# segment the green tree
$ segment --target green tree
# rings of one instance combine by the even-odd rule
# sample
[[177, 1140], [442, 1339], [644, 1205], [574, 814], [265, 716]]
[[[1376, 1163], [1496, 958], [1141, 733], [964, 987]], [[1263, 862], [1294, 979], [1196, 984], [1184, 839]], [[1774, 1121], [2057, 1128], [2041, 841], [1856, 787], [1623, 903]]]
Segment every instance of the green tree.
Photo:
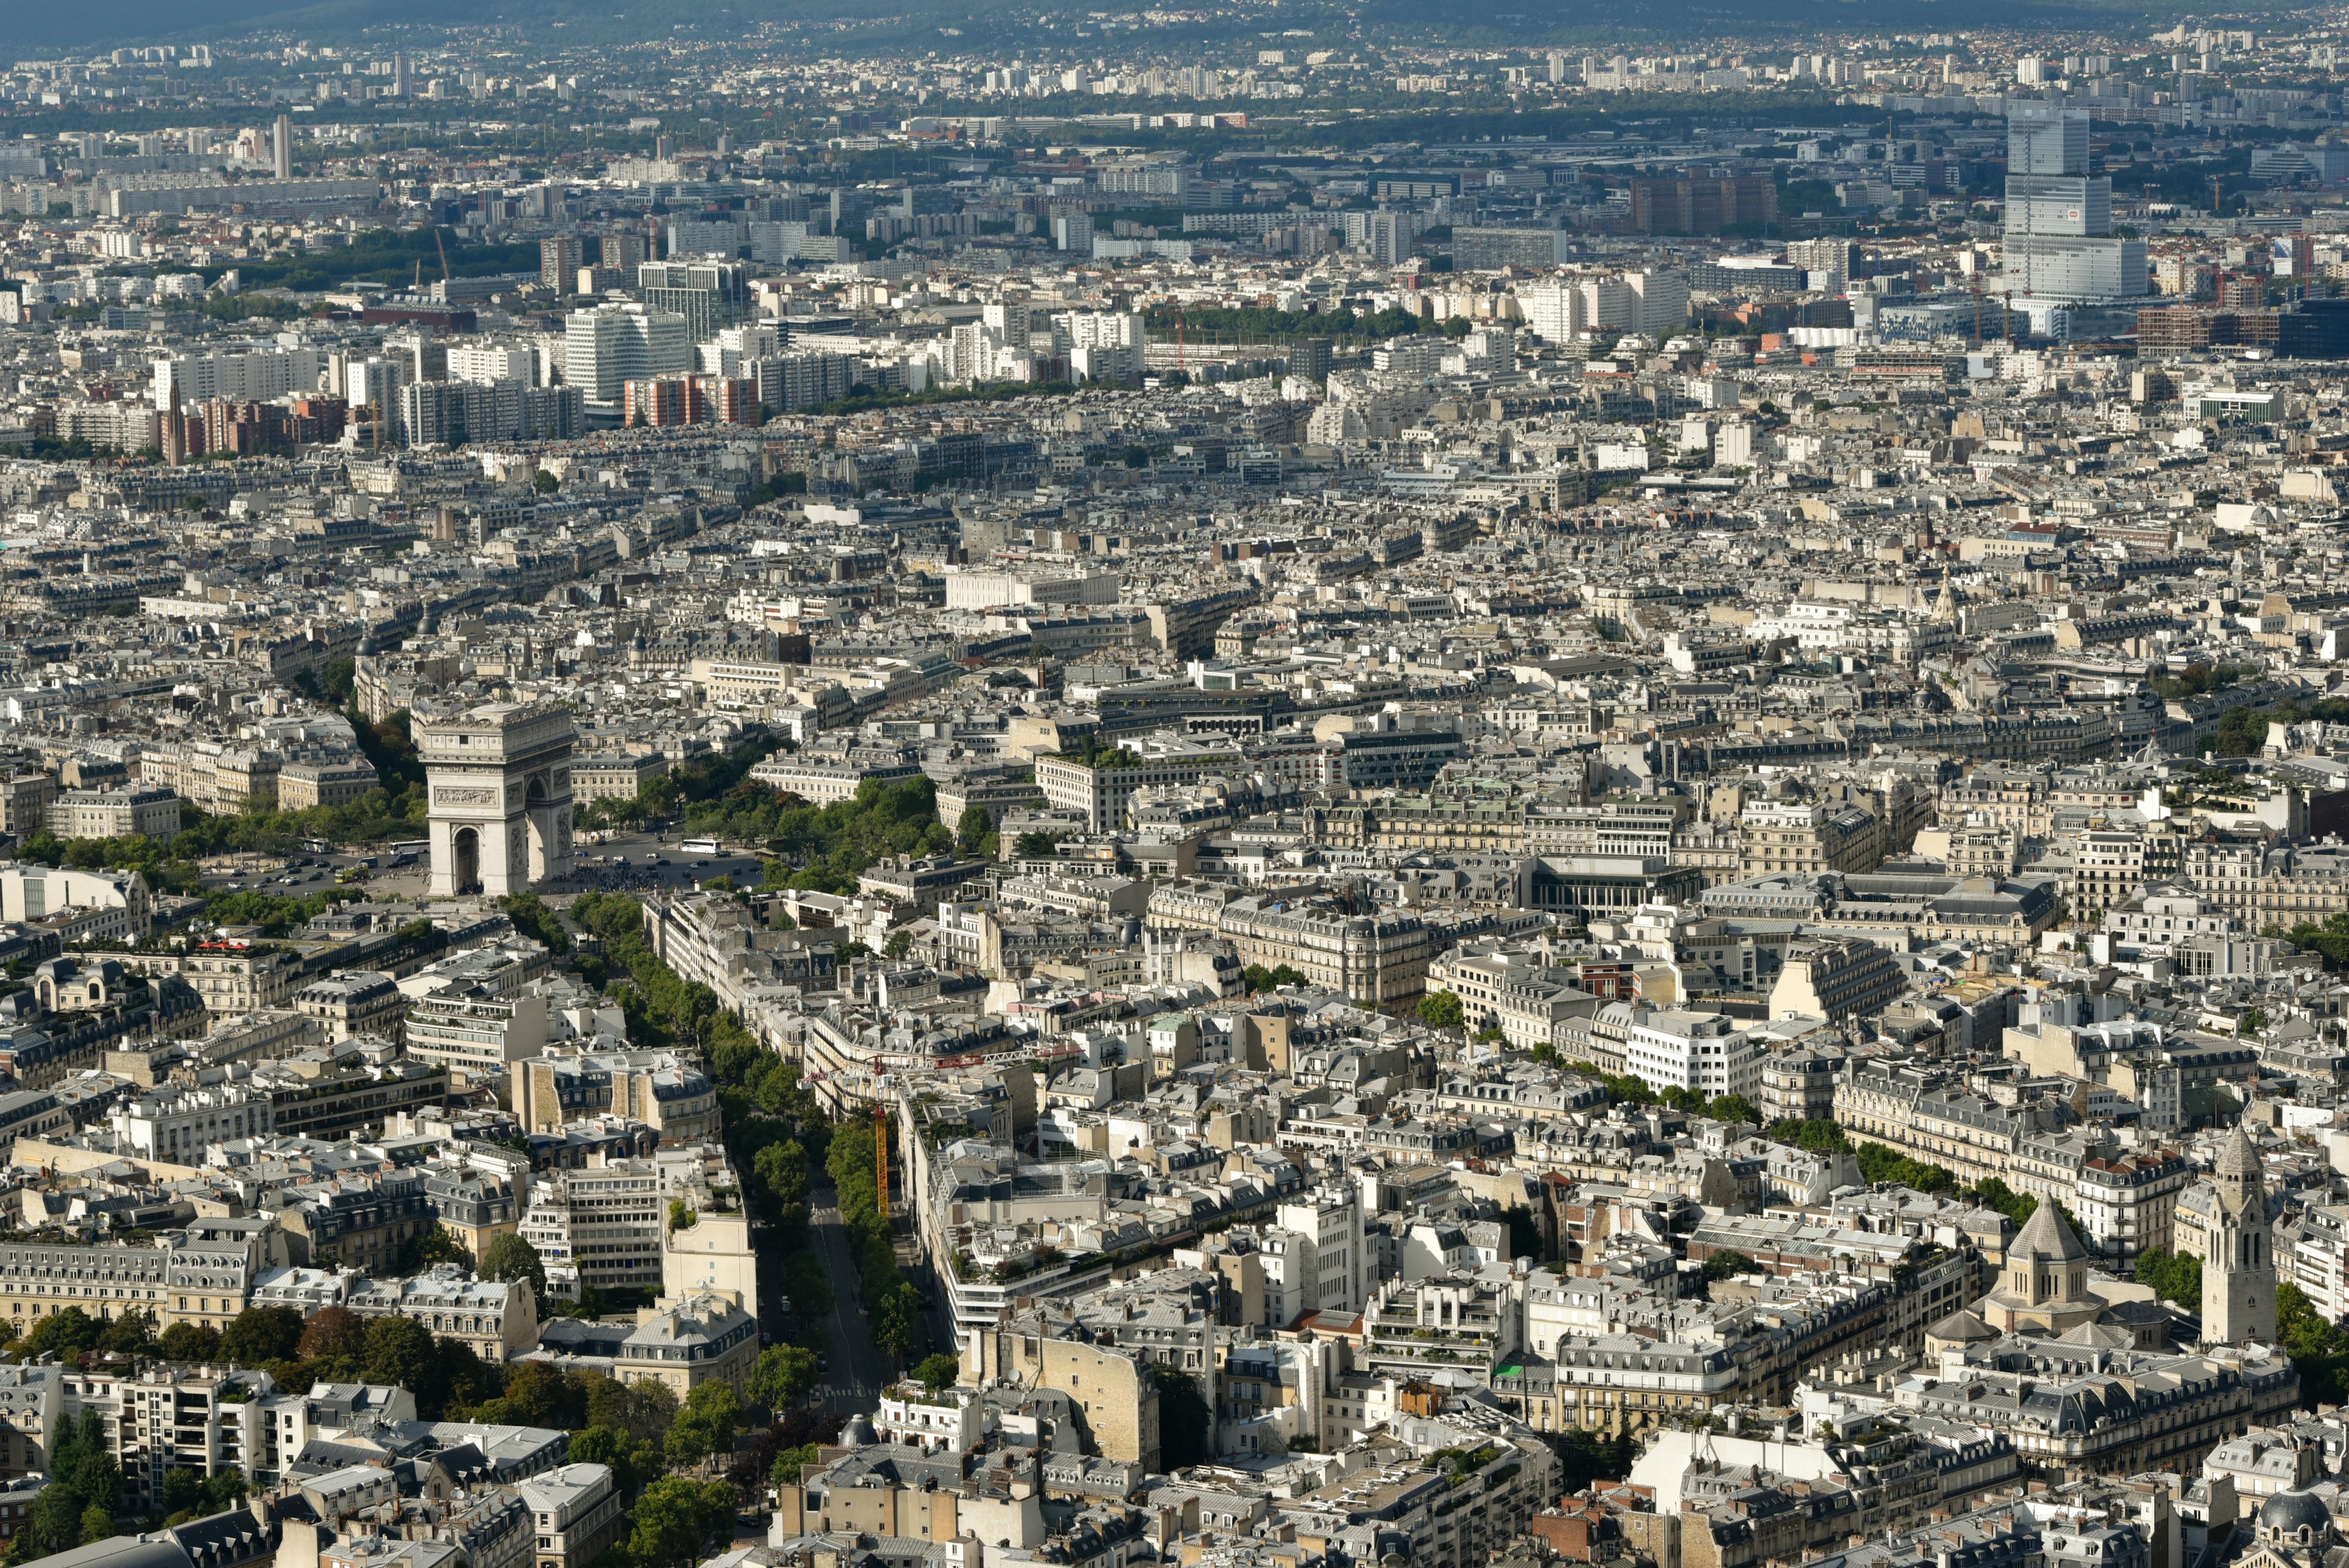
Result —
[[665, 1448], [671, 1465], [683, 1466], [701, 1462], [713, 1456], [730, 1455], [745, 1413], [740, 1398], [730, 1383], [715, 1379], [693, 1389], [667, 1434]]
[[1576, 1429], [1545, 1436], [1559, 1460], [1554, 1483], [1566, 1493], [1580, 1492], [1595, 1480], [1628, 1478], [1638, 1445], [1628, 1436], [1609, 1437], [1597, 1431]]
[[367, 1323], [357, 1314], [338, 1305], [329, 1305], [308, 1316], [297, 1349], [300, 1359], [308, 1360], [327, 1358], [359, 1359], [366, 1355]]
[[369, 1383], [399, 1386], [416, 1396], [420, 1410], [429, 1404], [437, 1409], [439, 1402], [429, 1397], [435, 1384], [436, 1357], [432, 1334], [415, 1320], [396, 1314], [375, 1319], [367, 1327], [364, 1363], [365, 1380]]
[[435, 1224], [404, 1244], [395, 1267], [401, 1276], [411, 1277], [443, 1263], [454, 1264], [471, 1272], [472, 1263], [471, 1256], [447, 1230]]
[[545, 1270], [542, 1260], [533, 1246], [517, 1233], [501, 1233], [487, 1246], [480, 1263], [480, 1278], [493, 1281], [528, 1281], [543, 1314], [550, 1305]]
[[164, 1331], [158, 1340], [157, 1353], [167, 1360], [192, 1363], [206, 1363], [218, 1359], [222, 1340], [221, 1330], [211, 1326], [182, 1322], [172, 1324]]
[[2169, 1301], [2195, 1313], [2200, 1311], [2202, 1261], [2189, 1254], [2155, 1249], [2140, 1254], [2134, 1268], [2134, 1279], [2153, 1288], [2159, 1298]]
[[1214, 1414], [1194, 1376], [1186, 1371], [1161, 1363], [1154, 1363], [1150, 1368], [1160, 1394], [1160, 1428], [1163, 1460], [1169, 1472], [1189, 1466], [1209, 1463], [1214, 1459]]
[[297, 1357], [306, 1322], [299, 1310], [289, 1306], [257, 1306], [247, 1308], [233, 1320], [222, 1335], [221, 1355], [241, 1366], [260, 1366], [271, 1362], [290, 1361]]
[[751, 1160], [752, 1172], [760, 1189], [766, 1195], [771, 1218], [781, 1223], [796, 1214], [796, 1223], [803, 1225], [807, 1199], [806, 1157], [804, 1147], [794, 1139], [761, 1147]]
[[31, 1509], [31, 1534], [49, 1551], [62, 1551], [78, 1543], [81, 1537], [81, 1517], [84, 1505], [69, 1486], [57, 1485], [46, 1489], [36, 1500]]
[[525, 893], [503, 897], [499, 903], [518, 930], [558, 956], [570, 952], [572, 945], [571, 937], [556, 912], [537, 895]]
[[799, 1406], [820, 1384], [821, 1375], [815, 1352], [797, 1345], [778, 1345], [762, 1351], [749, 1380], [748, 1390], [751, 1401], [779, 1415]]
[[895, 1361], [903, 1362], [910, 1356], [920, 1340], [918, 1297], [911, 1285], [899, 1279], [888, 1289], [871, 1315], [874, 1343]]
[[1432, 1028], [1450, 1030], [1460, 1028], [1464, 1021], [1464, 1004], [1456, 994], [1447, 990], [1433, 992], [1423, 997], [1417, 1005], [1416, 1013], [1420, 1021]]
[[97, 1348], [105, 1326], [77, 1306], [69, 1306], [40, 1321], [20, 1343], [21, 1355], [27, 1360], [48, 1353], [78, 1364], [83, 1355]]
[[1502, 1218], [1508, 1230], [1509, 1257], [1513, 1258], [1524, 1257], [1543, 1261], [1547, 1256], [1547, 1244], [1539, 1221], [1529, 1208], [1520, 1204], [1505, 1210]]
[[151, 1353], [155, 1339], [155, 1317], [150, 1310], [134, 1309], [124, 1313], [105, 1325], [100, 1336], [98, 1348], [102, 1351], [136, 1355]]
[[722, 1524], [730, 1523], [738, 1501], [732, 1489], [723, 1482], [699, 1482], [674, 1475], [651, 1483], [642, 1492], [633, 1511], [634, 1525], [629, 1542], [630, 1553], [640, 1568], [688, 1568], [699, 1560], [705, 1542]]
[[1744, 1095], [1729, 1094], [1715, 1097], [1706, 1107], [1706, 1114], [1714, 1119], [1728, 1122], [1761, 1126], [1762, 1117], [1755, 1106]]
[[1806, 1120], [1783, 1119], [1769, 1126], [1763, 1134], [1766, 1138], [1814, 1152], [1849, 1152], [1852, 1147], [1840, 1127], [1829, 1118]]
[[614, 1471], [615, 1483], [625, 1498], [633, 1498], [641, 1488], [662, 1474], [663, 1464], [659, 1451], [652, 1442], [631, 1438], [627, 1433], [606, 1426], [590, 1426], [574, 1432], [566, 1454], [569, 1462], [605, 1464]]
[[677, 1417], [678, 1407], [675, 1395], [664, 1385], [648, 1380], [622, 1384], [609, 1378], [597, 1378], [589, 1385], [587, 1409], [588, 1424], [609, 1427], [638, 1441], [655, 1440], [663, 1436]]
[[1712, 1252], [1703, 1262], [1702, 1272], [1706, 1282], [1712, 1283], [1735, 1276], [1764, 1272], [1752, 1258], [1739, 1251], [1724, 1249]]
[[957, 846], [961, 853], [967, 856], [978, 853], [986, 838], [995, 832], [993, 818], [984, 806], [974, 804], [966, 806], [957, 820], [956, 829]]
[[2253, 1006], [2245, 1008], [2237, 1017], [2235, 1030], [2238, 1038], [2251, 1038], [2262, 1034], [2268, 1027], [2269, 1020], [2264, 1009]]
[[506, 1375], [502, 1397], [518, 1424], [557, 1429], [573, 1429], [586, 1424], [586, 1393], [580, 1381], [543, 1362], [514, 1362]]
[[913, 1376], [934, 1392], [953, 1386], [959, 1378], [959, 1364], [955, 1356], [945, 1352], [929, 1355], [914, 1369]]
[[2286, 1281], [2279, 1286], [2276, 1298], [2278, 1338], [2299, 1373], [2302, 1406], [2310, 1409], [2341, 1403], [2349, 1388], [2349, 1336], [2319, 1312], [2296, 1284]]
[[819, 1462], [821, 1444], [810, 1443], [795, 1448], [784, 1449], [778, 1454], [771, 1471], [771, 1483], [780, 1490], [799, 1485], [806, 1468]]

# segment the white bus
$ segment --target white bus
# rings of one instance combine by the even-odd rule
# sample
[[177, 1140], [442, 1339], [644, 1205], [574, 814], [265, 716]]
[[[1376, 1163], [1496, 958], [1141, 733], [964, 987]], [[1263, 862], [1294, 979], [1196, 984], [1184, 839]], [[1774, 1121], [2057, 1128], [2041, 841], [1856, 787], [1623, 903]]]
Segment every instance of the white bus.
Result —
[[720, 842], [714, 838], [694, 838], [681, 841], [681, 849], [688, 854], [721, 854]]

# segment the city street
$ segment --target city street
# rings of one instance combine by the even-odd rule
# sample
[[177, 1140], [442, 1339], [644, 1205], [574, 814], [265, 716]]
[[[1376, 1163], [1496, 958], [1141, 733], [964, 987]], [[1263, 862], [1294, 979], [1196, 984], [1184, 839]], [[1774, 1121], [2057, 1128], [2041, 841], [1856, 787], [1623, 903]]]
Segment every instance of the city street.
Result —
[[847, 1242], [835, 1191], [828, 1179], [818, 1178], [810, 1187], [812, 1243], [832, 1287], [831, 1365], [817, 1399], [822, 1408], [843, 1414], [871, 1412], [889, 1375], [888, 1362], [876, 1346], [858, 1294], [859, 1276]]

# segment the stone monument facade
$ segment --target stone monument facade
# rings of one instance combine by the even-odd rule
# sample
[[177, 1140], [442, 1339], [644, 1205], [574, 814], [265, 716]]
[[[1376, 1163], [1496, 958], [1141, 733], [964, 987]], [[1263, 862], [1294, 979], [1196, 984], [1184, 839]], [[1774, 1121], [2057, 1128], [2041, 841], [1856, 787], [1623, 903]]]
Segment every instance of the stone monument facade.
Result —
[[569, 873], [573, 867], [573, 808], [571, 766], [574, 731], [569, 711], [555, 705], [496, 705], [417, 723], [411, 733], [428, 778], [431, 895], [505, 895]]

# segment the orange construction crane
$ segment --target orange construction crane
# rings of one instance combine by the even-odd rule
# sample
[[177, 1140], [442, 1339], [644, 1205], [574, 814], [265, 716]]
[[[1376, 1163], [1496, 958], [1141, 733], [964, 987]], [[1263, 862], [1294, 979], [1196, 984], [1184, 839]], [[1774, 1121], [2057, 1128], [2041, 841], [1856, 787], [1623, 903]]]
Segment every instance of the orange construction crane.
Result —
[[888, 1168], [888, 1137], [887, 1116], [885, 1106], [876, 1102], [874, 1127], [876, 1167], [877, 1208], [880, 1217], [885, 1220], [890, 1218]]

